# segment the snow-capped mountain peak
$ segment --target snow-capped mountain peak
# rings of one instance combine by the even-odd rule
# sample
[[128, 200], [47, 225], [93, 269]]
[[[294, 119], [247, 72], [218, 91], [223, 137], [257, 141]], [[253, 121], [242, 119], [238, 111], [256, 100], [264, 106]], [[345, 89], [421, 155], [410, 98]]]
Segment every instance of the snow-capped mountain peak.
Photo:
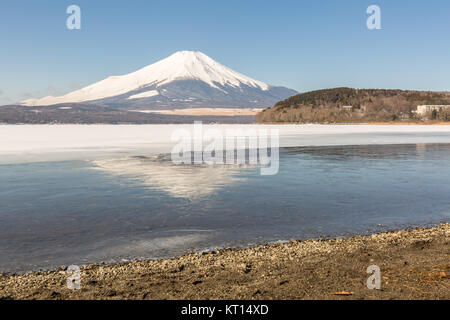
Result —
[[[50, 96], [40, 99], [32, 99], [26, 100], [22, 104], [27, 106], [50, 105], [65, 103], [72, 103], [102, 101], [106, 99], [110, 100], [115, 97], [120, 97], [121, 101], [125, 101], [146, 99], [155, 98], [165, 90], [158, 90], [164, 88], [173, 83], [181, 81], [191, 81], [200, 82], [209, 87], [218, 90], [223, 94], [228, 95], [230, 91], [237, 89], [241, 91], [243, 87], [248, 90], [269, 91], [272, 87], [265, 83], [251, 78], [237, 72], [219, 63], [201, 52], [187, 51], [179, 51], [166, 58], [132, 73], [120, 76], [113, 76], [96, 83], [63, 96], [57, 97]], [[186, 92], [186, 97], [196, 96], [190, 92]], [[177, 95], [181, 94], [178, 87]], [[202, 87], [203, 94], [206, 89]], [[128, 97], [123, 96], [129, 93]]]
[[216, 84], [233, 86], [237, 87], [243, 84], [264, 90], [268, 90], [270, 86], [262, 82], [255, 80], [234, 71], [224, 66], [201, 52], [185, 51], [179, 51], [165, 59], [142, 69], [133, 74], [140, 79], [145, 79], [150, 82], [158, 84], [160, 86], [178, 80], [183, 80], [188, 79], [195, 80], [199, 80], [204, 82], [215, 88], [219, 88]]

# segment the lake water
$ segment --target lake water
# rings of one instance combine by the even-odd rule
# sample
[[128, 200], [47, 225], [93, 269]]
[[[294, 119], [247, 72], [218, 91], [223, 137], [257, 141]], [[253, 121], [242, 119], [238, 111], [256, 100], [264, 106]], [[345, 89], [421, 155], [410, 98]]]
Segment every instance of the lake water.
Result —
[[141, 154], [108, 156], [94, 159], [34, 162], [14, 162], [0, 165], [0, 271], [9, 272], [45, 269], [63, 265], [121, 261], [126, 259], [170, 257], [192, 251], [199, 251], [222, 247], [241, 247], [284, 240], [353, 235], [383, 230], [417, 226], [427, 226], [450, 221], [450, 144], [441, 141], [450, 137], [446, 132], [435, 136], [441, 143], [356, 145], [350, 146], [301, 146], [280, 148], [280, 172], [273, 176], [260, 176], [258, 167], [244, 166], [175, 166], [168, 155]]

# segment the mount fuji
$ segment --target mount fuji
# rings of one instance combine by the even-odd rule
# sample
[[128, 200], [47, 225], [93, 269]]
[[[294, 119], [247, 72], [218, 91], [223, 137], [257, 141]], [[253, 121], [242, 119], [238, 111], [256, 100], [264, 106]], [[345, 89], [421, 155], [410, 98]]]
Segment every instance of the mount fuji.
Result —
[[273, 106], [277, 102], [298, 93], [288, 88], [271, 86], [263, 82], [255, 80], [237, 72], [217, 62], [201, 52], [185, 51], [180, 51], [160, 61], [129, 74], [109, 77], [101, 81], [86, 87], [58, 97], [50, 96], [39, 99], [30, 99], [22, 102], [22, 106], [48, 106], [71, 103], [95, 104], [118, 109], [135, 110], [155, 110], [193, 108], [264, 108]]

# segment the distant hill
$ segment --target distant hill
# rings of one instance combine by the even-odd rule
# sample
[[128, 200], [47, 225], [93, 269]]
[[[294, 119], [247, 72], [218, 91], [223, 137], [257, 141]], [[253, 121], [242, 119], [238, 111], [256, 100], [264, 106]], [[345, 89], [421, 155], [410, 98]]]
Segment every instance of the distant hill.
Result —
[[265, 123], [279, 122], [308, 123], [336, 123], [369, 122], [412, 121], [433, 120], [450, 121], [450, 111], [435, 112], [431, 115], [420, 116], [414, 112], [418, 105], [450, 105], [450, 92], [411, 91], [407, 90], [361, 89], [346, 88], [342, 87], [308, 92], [296, 95], [277, 103], [274, 107], [266, 109], [257, 115], [258, 122]]

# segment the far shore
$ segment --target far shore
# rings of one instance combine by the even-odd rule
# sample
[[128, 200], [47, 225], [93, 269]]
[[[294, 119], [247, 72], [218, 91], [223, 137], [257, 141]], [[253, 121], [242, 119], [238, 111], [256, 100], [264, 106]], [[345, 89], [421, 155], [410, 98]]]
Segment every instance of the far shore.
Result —
[[[189, 254], [175, 259], [139, 261], [110, 265], [103, 264], [81, 267], [81, 290], [71, 290], [67, 288], [67, 267], [62, 267], [55, 271], [22, 275], [0, 276], [0, 299], [191, 299], [378, 299], [450, 299], [450, 224], [443, 224], [434, 228], [419, 228], [341, 239], [295, 241], [246, 249], [227, 249], [201, 254]], [[381, 288], [372, 290], [367, 287], [367, 267], [376, 265], [381, 270]]]
[[132, 111], [144, 113], [155, 114], [169, 115], [178, 116], [224, 116], [228, 117], [245, 116], [254, 116], [263, 110], [259, 108], [201, 108], [187, 108], [185, 109], [159, 110], [132, 110]]
[[327, 126], [325, 125], [335, 126], [344, 125], [348, 126], [353, 125], [357, 126], [366, 125], [450, 125], [450, 120], [449, 122], [435, 121], [419, 121], [415, 122], [363, 122], [359, 123], [355, 122], [355, 123], [351, 122], [347, 123], [313, 123], [281, 122], [269, 122], [257, 123], [263, 125], [322, 125]]
[[150, 113], [178, 116], [189, 116], [192, 121], [182, 122], [152, 123], [109, 123], [103, 122], [81, 123], [72, 122], [64, 123], [0, 123], [0, 127], [7, 126], [7, 127], [16, 126], [31, 126], [35, 127], [44, 126], [164, 126], [168, 125], [173, 126], [180, 125], [180, 126], [193, 124], [196, 121], [204, 121], [204, 124], [225, 125], [245, 126], [246, 125], [266, 125], [289, 126], [307, 126], [311, 125], [324, 126], [445, 126], [450, 125], [450, 122], [425, 121], [415, 122], [360, 122], [338, 123], [309, 123], [287, 122], [259, 122], [255, 121], [239, 122], [239, 119], [234, 122], [209, 121], [207, 117], [214, 116], [229, 119], [243, 118], [245, 117], [250, 118], [254, 115], [252, 111], [246, 111], [239, 114], [229, 113], [227, 114], [223, 113], [199, 114], [175, 114], [177, 110], [169, 111], [163, 110], [152, 112], [143, 110], [138, 112], [150, 114]]

